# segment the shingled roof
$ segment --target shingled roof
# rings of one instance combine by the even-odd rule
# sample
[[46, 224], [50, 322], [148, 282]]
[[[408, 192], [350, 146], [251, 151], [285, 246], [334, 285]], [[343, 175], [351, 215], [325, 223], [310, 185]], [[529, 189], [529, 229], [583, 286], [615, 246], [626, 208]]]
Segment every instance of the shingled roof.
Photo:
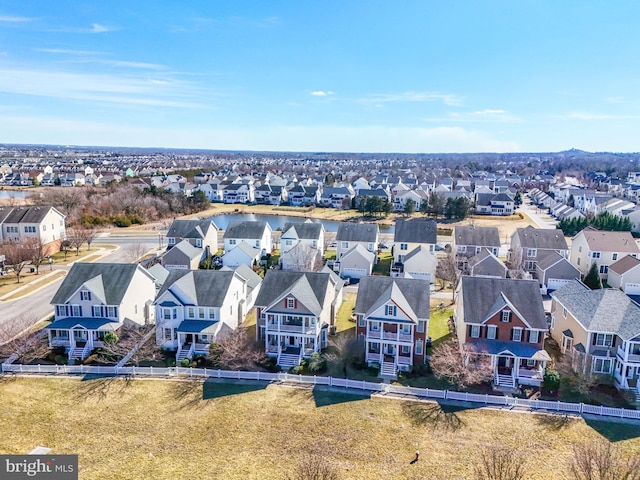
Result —
[[262, 237], [268, 225], [267, 222], [261, 221], [235, 221], [230, 223], [224, 233], [224, 238], [258, 239]]
[[367, 223], [357, 223], [343, 222], [338, 225], [338, 230], [336, 234], [336, 241], [346, 241], [369, 242], [377, 242], [379, 232], [379, 228], [377, 224]]
[[616, 334], [626, 341], [633, 339], [640, 336], [640, 306], [634, 302], [620, 290], [612, 288], [592, 290], [576, 280], [573, 280], [550, 295], [565, 307], [578, 322], [587, 330], [594, 332]]
[[537, 229], [531, 226], [524, 228], [518, 228], [514, 234], [516, 236], [520, 239], [520, 244], [522, 248], [548, 249], [559, 250], [569, 250], [562, 230], [558, 229]]
[[267, 307], [287, 295], [291, 294], [311, 311], [316, 315], [320, 315], [325, 304], [327, 291], [334, 291], [333, 282], [331, 284], [331, 288], [327, 288], [332, 280], [330, 273], [316, 272], [300, 272], [277, 270], [269, 270], [265, 276], [259, 293], [255, 303], [256, 306]]
[[411, 220], [398, 219], [396, 222], [394, 237], [394, 242], [418, 243], [435, 244], [437, 241], [437, 224], [434, 220], [418, 219], [409, 219]]
[[430, 310], [429, 281], [425, 280], [397, 278], [382, 276], [364, 276], [360, 280], [354, 313], [366, 315], [385, 303], [393, 300], [402, 309], [406, 312], [412, 312], [415, 316], [414, 320], [429, 318]]
[[461, 281], [461, 293], [465, 307], [464, 312], [464, 322], [470, 324], [482, 324], [488, 316], [496, 312], [504, 306], [510, 305], [517, 313], [530, 327], [538, 329], [546, 329], [547, 325], [541, 296], [537, 280], [521, 280], [490, 277], [476, 277], [462, 276]]
[[454, 237], [456, 245], [466, 245], [488, 247], [500, 247], [500, 241], [498, 227], [478, 227], [474, 225], [469, 225], [467, 226], [454, 226]]
[[[221, 307], [235, 273], [234, 271], [212, 270], [172, 270], [163, 285], [157, 297], [158, 298], [168, 290], [185, 303], [188, 304], [193, 300], [197, 306], [217, 307]], [[185, 294], [188, 298], [184, 298]]]

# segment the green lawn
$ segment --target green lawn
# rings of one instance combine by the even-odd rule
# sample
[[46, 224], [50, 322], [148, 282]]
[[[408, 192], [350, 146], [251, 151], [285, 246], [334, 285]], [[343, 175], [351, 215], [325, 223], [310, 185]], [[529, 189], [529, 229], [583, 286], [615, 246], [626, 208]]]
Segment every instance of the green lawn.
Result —
[[337, 332], [340, 332], [354, 328], [356, 327], [356, 323], [350, 320], [350, 319], [353, 314], [353, 309], [355, 305], [356, 299], [356, 293], [345, 293], [343, 297], [343, 301], [338, 311], [336, 322]]
[[[338, 470], [341, 479], [360, 480], [429, 478], [434, 480], [472, 478], [474, 465], [483, 446], [522, 446], [526, 451], [526, 479], [531, 480], [565, 479], [574, 443], [606, 437], [613, 441], [628, 454], [640, 452], [640, 429], [635, 425], [615, 424], [552, 416], [479, 409], [465, 409], [442, 405], [279, 386], [188, 381], [136, 380], [86, 377], [81, 379], [3, 377], [0, 381], [0, 451], [9, 454], [24, 454], [38, 445], [49, 447], [54, 454], [79, 454], [79, 478], [104, 480], [217, 478], [233, 480], [281, 480], [309, 453], [319, 455]], [[416, 449], [422, 453], [420, 463], [410, 464]]]
[[390, 270], [391, 264], [393, 260], [393, 256], [390, 251], [382, 251], [378, 256], [380, 261], [375, 265], [374, 265], [372, 273], [380, 275], [390, 275]]
[[449, 332], [448, 321], [449, 317], [453, 314], [453, 308], [442, 308], [436, 307], [431, 309], [428, 332], [429, 336], [432, 338], [433, 346], [437, 346], [441, 342], [448, 340], [451, 336]]

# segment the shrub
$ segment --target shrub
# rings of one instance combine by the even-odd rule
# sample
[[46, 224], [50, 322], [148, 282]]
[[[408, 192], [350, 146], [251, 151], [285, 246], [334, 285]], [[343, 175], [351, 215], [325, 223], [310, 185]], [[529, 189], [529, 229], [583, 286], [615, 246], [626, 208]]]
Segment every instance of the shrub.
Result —
[[171, 357], [166, 359], [166, 363], [168, 367], [172, 367], [176, 366], [176, 362], [175, 358], [171, 358]]
[[68, 357], [65, 355], [55, 355], [54, 360], [56, 364], [66, 364], [68, 361]]
[[187, 358], [185, 358], [180, 361], [180, 366], [186, 368], [191, 366], [191, 361]]
[[326, 370], [327, 364], [326, 358], [318, 352], [314, 352], [310, 357], [305, 363], [307, 368], [309, 372], [315, 373], [320, 372]]
[[304, 367], [303, 365], [299, 365], [299, 366], [292, 367], [289, 371], [289, 373], [294, 374], [303, 374], [304, 372]]
[[555, 370], [547, 368], [545, 371], [543, 378], [543, 382], [546, 389], [552, 392], [554, 392], [558, 390], [560, 386], [560, 374]]
[[268, 372], [275, 373], [280, 371], [281, 367], [277, 365], [277, 358], [265, 355], [259, 359], [255, 362], [257, 366], [261, 367], [267, 370]]
[[106, 332], [104, 336], [104, 342], [107, 343], [115, 343], [118, 341], [118, 337], [116, 333], [114, 332]]

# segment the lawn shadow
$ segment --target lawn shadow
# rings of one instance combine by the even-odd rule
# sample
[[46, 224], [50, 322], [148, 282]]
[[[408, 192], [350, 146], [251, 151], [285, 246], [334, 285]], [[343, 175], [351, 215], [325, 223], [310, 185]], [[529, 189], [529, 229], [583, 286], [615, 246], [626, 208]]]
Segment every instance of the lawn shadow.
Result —
[[458, 412], [468, 409], [467, 408], [437, 403], [409, 402], [405, 402], [402, 407], [403, 414], [408, 418], [414, 426], [427, 426], [433, 429], [439, 429], [457, 431], [465, 425], [464, 421], [458, 416]]
[[317, 408], [339, 404], [364, 400], [370, 398], [370, 395], [362, 392], [346, 393], [338, 392], [316, 388], [314, 388], [312, 392], [315, 404]]
[[567, 414], [540, 414], [536, 416], [537, 421], [542, 425], [553, 431], [558, 431], [567, 426], [575, 419]]
[[239, 395], [260, 390], [265, 390], [268, 384], [267, 382], [238, 381], [230, 382], [227, 380], [223, 382], [218, 382], [210, 379], [204, 382], [203, 387], [202, 398], [203, 400], [214, 399], [228, 396]]
[[585, 418], [585, 423], [611, 442], [615, 442], [633, 439], [640, 437], [640, 427], [637, 422], [632, 423], [628, 423], [614, 420], [610, 421], [598, 420], [594, 420], [590, 418]]
[[115, 393], [122, 393], [131, 383], [132, 377], [127, 375], [125, 376], [90, 374], [83, 376], [79, 387], [76, 396], [79, 400], [90, 398], [97, 398], [101, 400], [105, 398], [110, 394]]

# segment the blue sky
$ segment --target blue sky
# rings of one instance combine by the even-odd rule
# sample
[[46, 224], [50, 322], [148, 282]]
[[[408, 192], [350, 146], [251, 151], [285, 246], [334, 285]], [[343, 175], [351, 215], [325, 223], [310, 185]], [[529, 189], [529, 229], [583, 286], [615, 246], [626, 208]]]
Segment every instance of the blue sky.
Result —
[[0, 0], [0, 142], [264, 150], [372, 152], [460, 152], [555, 151], [576, 148], [592, 151], [640, 151], [640, 2], [579, 0], [367, 1], [139, 1], [69, 2]]

